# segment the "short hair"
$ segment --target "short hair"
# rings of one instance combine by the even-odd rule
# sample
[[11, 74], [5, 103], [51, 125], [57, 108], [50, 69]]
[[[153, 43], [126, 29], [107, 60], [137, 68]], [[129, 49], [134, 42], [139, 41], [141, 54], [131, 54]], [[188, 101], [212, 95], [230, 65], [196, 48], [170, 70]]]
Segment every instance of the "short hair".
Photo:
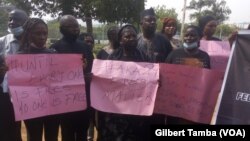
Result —
[[75, 21], [78, 23], [77, 19], [75, 19], [77, 18], [72, 15], [64, 15], [60, 18], [59, 23], [60, 27], [64, 25], [66, 21], [67, 23], [69, 20], [72, 21], [70, 20]]
[[22, 25], [27, 21], [29, 17], [27, 13], [23, 10], [19, 9], [14, 9], [10, 11], [9, 14], [12, 14], [18, 17], [19, 22], [22, 22]]
[[18, 49], [22, 51], [25, 50], [29, 50], [30, 42], [29, 35], [30, 33], [37, 24], [42, 24], [46, 25], [47, 28], [47, 25], [42, 19], [38, 18], [30, 18], [24, 23], [23, 27], [23, 31], [24, 30], [21, 37], [20, 49]]
[[94, 42], [94, 36], [90, 33], [83, 32], [85, 33], [81, 33], [78, 37], [78, 38], [80, 41], [84, 41], [86, 37], [91, 37]]
[[153, 8], [148, 8], [150, 9], [146, 9], [140, 13], [140, 20], [142, 21], [145, 16], [150, 16], [148, 15], [152, 16], [156, 16], [156, 15]]
[[195, 29], [196, 30], [199, 37], [201, 38], [201, 32], [200, 34], [201, 31], [199, 27], [194, 25], [188, 25], [185, 30], [185, 31], [189, 28]]

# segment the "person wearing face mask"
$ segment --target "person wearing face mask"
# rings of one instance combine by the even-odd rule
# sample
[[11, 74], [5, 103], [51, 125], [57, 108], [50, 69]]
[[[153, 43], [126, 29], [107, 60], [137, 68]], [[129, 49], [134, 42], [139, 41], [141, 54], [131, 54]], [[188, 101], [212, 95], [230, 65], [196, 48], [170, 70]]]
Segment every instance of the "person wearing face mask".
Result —
[[61, 124], [62, 140], [65, 141], [86, 141], [87, 139], [87, 131], [89, 126], [90, 110], [90, 90], [91, 72], [93, 61], [93, 55], [91, 47], [89, 46], [85, 43], [77, 39], [80, 33], [80, 28], [76, 18], [74, 16], [70, 15], [65, 15], [61, 17], [60, 22], [60, 31], [63, 37], [58, 41], [56, 43], [52, 44], [50, 48], [51, 48], [55, 49], [58, 53], [67, 54], [81, 54], [83, 57], [84, 64], [83, 69], [85, 80], [85, 85], [87, 101], [87, 106], [88, 106], [87, 110], [75, 112], [67, 113], [61, 115]]
[[[21, 141], [21, 122], [16, 122], [15, 119], [14, 115], [14, 111], [9, 94], [7, 80], [7, 76], [6, 74], [2, 83], [1, 82], [0, 107], [0, 113], [1, 117], [0, 122], [0, 140], [3, 141]], [[28, 18], [28, 17], [27, 13], [22, 10], [18, 9], [13, 9], [15, 10], [10, 11], [8, 17], [9, 17], [8, 24], [8, 28], [9, 34], [0, 38], [0, 57], [3, 58], [7, 55], [11, 54], [15, 54], [18, 52], [19, 48], [19, 42], [20, 42], [23, 31], [23, 25]]]
[[[205, 68], [210, 69], [210, 59], [209, 55], [205, 52], [199, 49], [199, 42], [200, 36], [199, 31], [200, 31], [198, 27], [196, 26], [191, 25], [187, 27], [185, 32], [184, 35], [184, 40], [183, 47], [177, 49], [170, 53], [166, 60], [166, 63], [173, 64], [187, 65], [200, 68]], [[168, 116], [167, 119], [168, 119], [167, 122], [169, 124], [197, 124], [197, 123], [184, 119], [176, 117]]]
[[166, 60], [167, 63], [175, 64], [179, 64], [193, 66], [195, 67], [206, 68], [210, 69], [210, 59], [209, 55], [205, 52], [199, 49], [199, 39], [200, 39], [199, 35], [199, 31], [198, 27], [191, 25], [187, 27], [184, 36], [184, 42], [182, 46], [184, 47], [177, 49], [170, 53]]
[[[148, 136], [147, 128], [145, 128], [145, 117], [143, 116], [129, 115], [122, 114], [108, 113], [104, 113], [103, 111], [102, 117], [103, 119], [101, 125], [98, 129], [98, 137], [97, 141], [148, 141], [147, 134]], [[131, 61], [132, 62], [147, 62], [148, 60], [145, 54], [137, 49], [137, 33], [136, 29], [133, 25], [129, 24], [122, 26], [118, 33], [118, 38], [119, 46], [108, 58], [108, 60]], [[129, 105], [128, 104], [128, 108], [134, 108]]]

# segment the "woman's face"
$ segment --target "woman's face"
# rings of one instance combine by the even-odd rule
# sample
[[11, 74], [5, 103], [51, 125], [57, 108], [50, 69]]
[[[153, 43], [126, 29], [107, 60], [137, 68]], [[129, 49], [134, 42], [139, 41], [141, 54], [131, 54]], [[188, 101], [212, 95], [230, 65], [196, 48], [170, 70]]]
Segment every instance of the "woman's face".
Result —
[[44, 47], [45, 44], [47, 40], [48, 34], [48, 29], [46, 25], [42, 23], [38, 23], [38, 24], [34, 26], [34, 28], [31, 32], [29, 37], [30, 37], [31, 44], [32, 43], [36, 45], [36, 46], [40, 48]]
[[218, 25], [217, 21], [213, 20], [209, 22], [205, 25], [203, 32], [203, 34], [209, 37], [212, 37], [216, 30], [217, 25]]
[[168, 22], [165, 26], [164, 31], [164, 33], [167, 35], [174, 36], [176, 32], [176, 23], [173, 21]]
[[133, 49], [132, 50], [136, 48], [137, 44], [137, 35], [136, 31], [135, 31], [131, 28], [126, 28], [122, 33], [120, 43], [123, 47], [129, 50]]

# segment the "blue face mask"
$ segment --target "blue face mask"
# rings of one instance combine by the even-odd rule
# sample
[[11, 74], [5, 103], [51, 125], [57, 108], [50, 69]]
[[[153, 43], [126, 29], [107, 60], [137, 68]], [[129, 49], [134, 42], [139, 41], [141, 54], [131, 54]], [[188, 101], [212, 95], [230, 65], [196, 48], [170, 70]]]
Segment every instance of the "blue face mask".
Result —
[[193, 49], [198, 47], [198, 42], [189, 43], [185, 43], [184, 41], [183, 46], [183, 47], [189, 49]]
[[12, 33], [13, 34], [15, 35], [13, 36], [20, 36], [23, 32], [24, 31], [22, 26], [18, 26], [20, 27], [12, 28], [8, 28], [8, 32]]

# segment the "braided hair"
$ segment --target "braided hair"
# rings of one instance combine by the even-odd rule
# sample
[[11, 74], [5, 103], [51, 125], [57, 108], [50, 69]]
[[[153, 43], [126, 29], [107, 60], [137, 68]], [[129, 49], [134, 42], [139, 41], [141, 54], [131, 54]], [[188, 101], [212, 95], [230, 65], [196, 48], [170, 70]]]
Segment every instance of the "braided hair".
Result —
[[42, 24], [46, 25], [47, 28], [47, 25], [42, 19], [38, 18], [30, 18], [24, 23], [23, 27], [23, 31], [24, 30], [22, 34], [20, 45], [20, 49], [19, 50], [21, 51], [30, 52], [30, 42], [31, 44], [30, 38], [29, 36], [32, 31], [37, 24]]

